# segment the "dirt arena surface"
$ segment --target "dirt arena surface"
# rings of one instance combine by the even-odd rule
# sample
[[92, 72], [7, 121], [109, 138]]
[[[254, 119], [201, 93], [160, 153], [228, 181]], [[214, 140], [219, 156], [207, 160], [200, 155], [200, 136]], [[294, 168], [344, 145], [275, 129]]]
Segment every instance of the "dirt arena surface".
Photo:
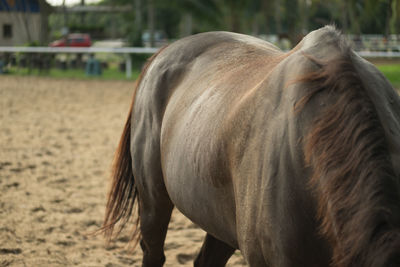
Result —
[[[102, 235], [93, 236], [89, 234], [98, 229], [102, 223], [112, 160], [130, 104], [133, 87], [133, 82], [104, 81], [59, 80], [33, 77], [7, 77], [0, 77], [0, 267], [11, 266], [104, 266], [108, 267], [125, 266], [141, 266], [141, 252], [139, 247], [132, 253], [128, 251], [129, 232], [122, 234], [117, 241], [107, 247]], [[167, 260], [165, 266], [193, 266], [192, 262], [200, 248], [205, 234], [176, 210], [172, 218], [165, 246]], [[238, 251], [229, 262], [227, 266], [246, 266]]]

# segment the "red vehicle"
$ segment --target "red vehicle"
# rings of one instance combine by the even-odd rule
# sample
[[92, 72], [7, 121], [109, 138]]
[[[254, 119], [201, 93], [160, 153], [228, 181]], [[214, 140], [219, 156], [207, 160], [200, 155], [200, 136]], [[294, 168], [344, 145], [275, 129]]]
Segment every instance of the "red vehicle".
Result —
[[91, 39], [89, 34], [82, 34], [76, 33], [74, 34], [69, 34], [65, 37], [59, 40], [54, 41], [49, 44], [50, 47], [90, 47], [92, 43], [91, 44]]

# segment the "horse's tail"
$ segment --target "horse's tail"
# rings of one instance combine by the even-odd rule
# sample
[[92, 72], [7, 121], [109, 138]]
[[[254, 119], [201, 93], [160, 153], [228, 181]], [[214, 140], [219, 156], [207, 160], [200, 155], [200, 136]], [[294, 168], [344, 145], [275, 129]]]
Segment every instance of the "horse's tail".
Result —
[[[302, 107], [316, 95], [326, 95], [325, 104], [319, 105], [322, 109], [310, 126], [304, 144], [305, 159], [312, 172], [310, 183], [316, 194], [318, 206], [318, 216], [321, 221], [321, 233], [331, 243], [333, 251], [332, 266], [387, 266], [381, 263], [387, 261], [394, 249], [399, 249], [400, 234], [398, 230], [393, 230], [392, 226], [396, 224], [394, 215], [399, 201], [396, 191], [397, 187], [392, 163], [386, 142], [386, 135], [375, 106], [368, 93], [353, 63], [351, 52], [347, 51], [340, 59], [327, 62], [317, 62], [312, 59], [319, 67], [317, 71], [302, 79], [310, 90], [300, 103]], [[316, 101], [321, 98], [315, 97]]]
[[[132, 171], [132, 159], [130, 151], [130, 142], [132, 114], [132, 110], [134, 102], [133, 99], [130, 109], [117, 150], [115, 154], [112, 171], [112, 181], [111, 188], [109, 192], [108, 199], [106, 206], [105, 218], [103, 224], [102, 230], [109, 241], [114, 235], [114, 229], [117, 224], [119, 225], [116, 235], [120, 233], [127, 223], [132, 214], [137, 193], [135, 186], [135, 180]], [[136, 230], [131, 239], [135, 239], [140, 231]], [[137, 215], [136, 228], [138, 230], [139, 217]], [[135, 92], [139, 84], [137, 81]]]
[[[140, 85], [142, 78], [153, 60], [165, 47], [157, 52], [148, 60], [141, 73], [136, 83], [132, 102], [130, 108], [128, 117], [126, 121], [120, 141], [114, 159], [112, 171], [112, 182], [106, 206], [105, 218], [101, 230], [109, 241], [115, 236], [119, 235], [131, 218], [133, 214], [135, 201], [138, 197], [138, 194], [132, 170], [132, 158], [130, 150], [131, 146], [131, 129], [134, 103], [137, 90]], [[134, 222], [134, 231], [131, 237], [132, 241], [138, 240], [140, 236], [139, 225], [140, 214], [138, 213]]]

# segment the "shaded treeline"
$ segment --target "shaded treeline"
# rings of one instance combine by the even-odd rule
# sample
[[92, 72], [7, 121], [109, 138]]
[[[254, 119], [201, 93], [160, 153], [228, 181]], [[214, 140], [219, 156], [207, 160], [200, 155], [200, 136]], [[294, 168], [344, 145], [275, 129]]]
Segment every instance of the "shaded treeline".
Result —
[[[215, 30], [225, 30], [256, 35], [265, 34], [277, 34], [288, 38], [294, 41], [309, 31], [331, 23], [336, 24], [344, 33], [361, 34], [400, 34], [400, 0], [248, 0], [113, 0], [104, 0], [98, 5], [129, 5], [133, 7], [131, 11], [118, 14], [104, 14], [100, 17], [96, 14], [86, 14], [85, 26], [92, 25], [97, 27], [103, 27], [104, 32], [112, 33], [112, 37], [128, 38], [130, 42], [136, 45], [141, 45], [143, 31], [153, 33], [159, 31], [164, 32], [169, 39], [174, 39], [194, 33]], [[75, 25], [82, 23], [80, 15], [71, 15], [69, 19], [70, 23]], [[57, 27], [63, 19], [52, 19], [53, 28]], [[154, 35], [150, 34], [150, 42], [154, 42]]]

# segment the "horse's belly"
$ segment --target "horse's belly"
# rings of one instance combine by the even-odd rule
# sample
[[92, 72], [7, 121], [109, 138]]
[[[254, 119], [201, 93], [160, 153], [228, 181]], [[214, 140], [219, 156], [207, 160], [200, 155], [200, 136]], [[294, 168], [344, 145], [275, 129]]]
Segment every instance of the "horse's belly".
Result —
[[[232, 190], [230, 186], [224, 186], [218, 187], [205, 180], [208, 177], [202, 177], [194, 173], [187, 170], [188, 163], [182, 162], [180, 163], [176, 162], [176, 164], [169, 164], [170, 166], [165, 169], [164, 177], [166, 188], [171, 199], [174, 204], [183, 214], [210, 234], [234, 247], [237, 247], [236, 234], [236, 227], [235, 208]], [[171, 165], [175, 165], [177, 169], [171, 167]]]
[[[208, 130], [209, 123], [203, 127], [194, 126], [170, 129], [163, 128], [164, 132], [161, 139], [161, 149], [163, 173], [165, 183], [169, 196], [177, 208], [186, 216], [210, 234], [234, 247], [237, 247], [236, 234], [236, 212], [233, 188], [223, 157], [218, 153], [220, 144], [217, 137]], [[178, 122], [184, 124], [193, 123], [189, 118], [187, 122]]]
[[199, 79], [196, 85], [183, 83], [177, 88], [171, 97], [164, 113], [161, 130], [161, 159], [165, 184], [171, 199], [178, 209], [195, 223], [209, 233], [231, 245], [237, 248], [236, 233], [236, 211], [233, 187], [227, 162], [227, 154], [225, 150], [226, 138], [222, 125], [225, 121], [230, 109], [230, 103], [226, 98], [225, 89], [219, 84], [210, 87], [206, 79]]

